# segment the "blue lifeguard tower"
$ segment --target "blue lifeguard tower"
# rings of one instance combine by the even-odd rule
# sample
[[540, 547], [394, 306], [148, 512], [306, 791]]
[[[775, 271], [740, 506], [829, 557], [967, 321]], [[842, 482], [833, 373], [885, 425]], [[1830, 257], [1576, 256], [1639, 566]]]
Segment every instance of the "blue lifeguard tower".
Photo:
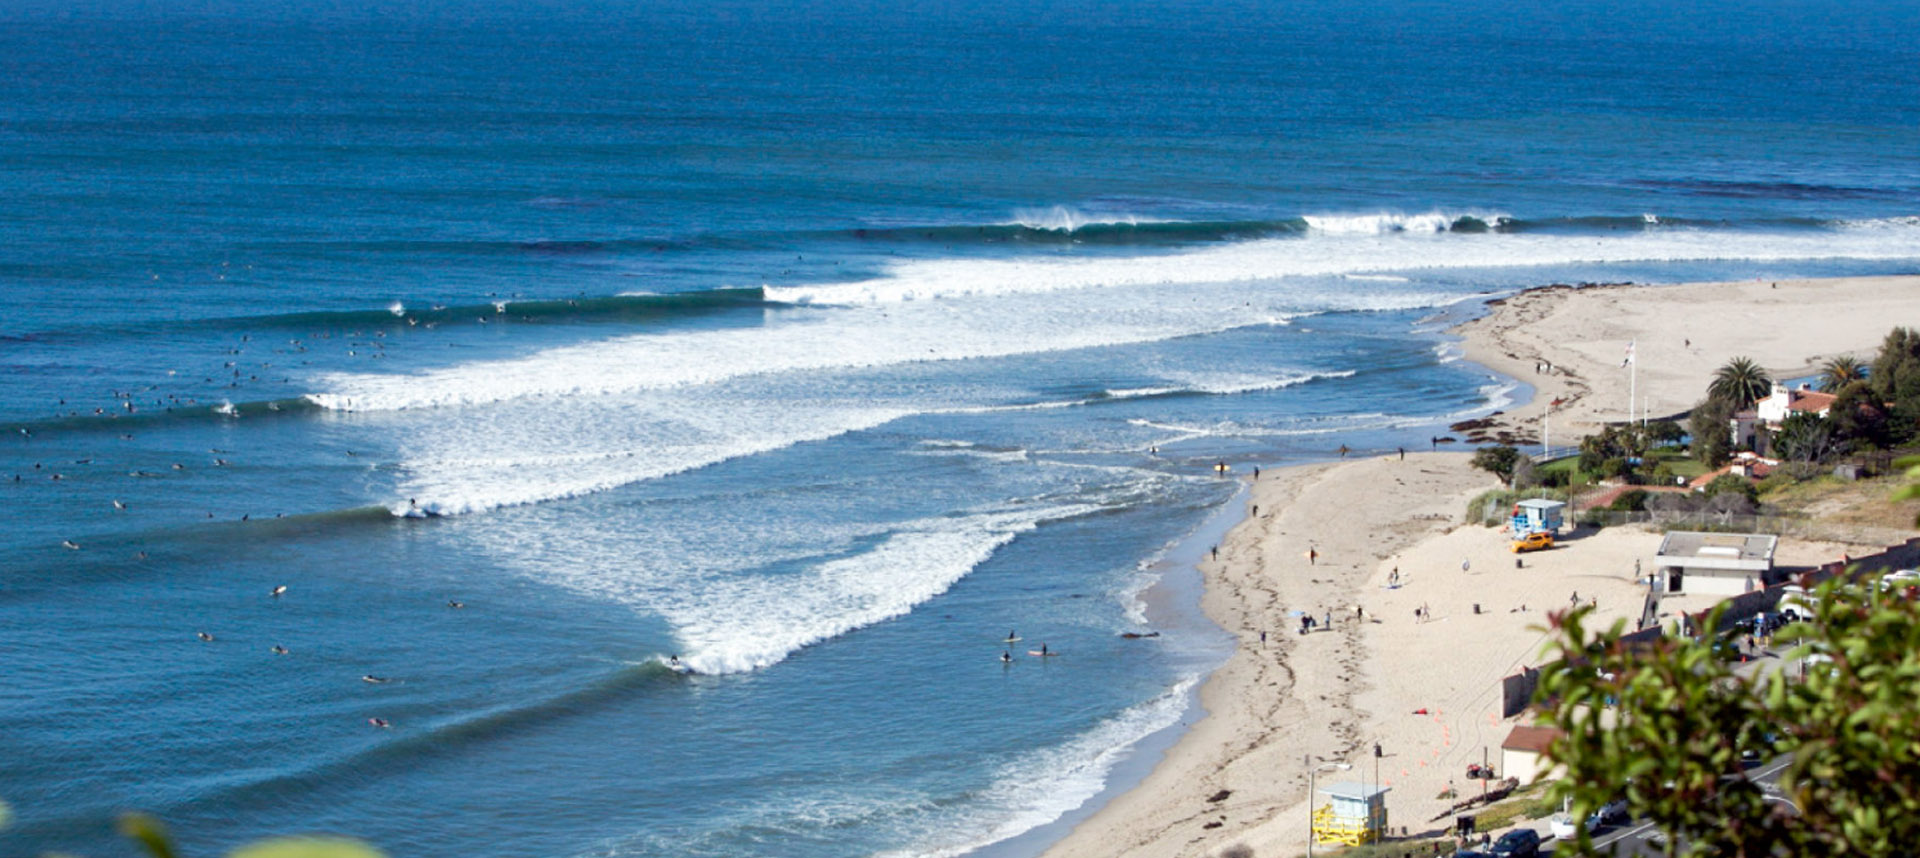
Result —
[[1558, 533], [1564, 523], [1565, 502], [1541, 498], [1523, 500], [1514, 505], [1510, 526], [1511, 534], [1515, 539], [1536, 532]]
[[1381, 786], [1341, 781], [1318, 790], [1331, 799], [1330, 803], [1314, 810], [1312, 818], [1312, 836], [1316, 843], [1355, 846], [1379, 840], [1387, 832], [1387, 813], [1383, 797], [1391, 788]]

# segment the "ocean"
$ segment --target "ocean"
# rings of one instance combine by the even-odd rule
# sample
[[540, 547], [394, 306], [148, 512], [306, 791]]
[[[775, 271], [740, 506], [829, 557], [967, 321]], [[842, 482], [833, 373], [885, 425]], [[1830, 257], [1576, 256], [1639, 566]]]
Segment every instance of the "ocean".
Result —
[[1195, 562], [1237, 516], [1251, 469], [1433, 446], [1451, 423], [1523, 403], [1530, 389], [1462, 360], [1446, 330], [1495, 297], [1537, 284], [1911, 273], [1920, 267], [1920, 9], [1906, 3], [1446, 3], [952, 2], [436, 3], [11, 0], [0, 6], [0, 765], [0, 795], [14, 810], [0, 853], [130, 854], [112, 824], [127, 809], [159, 815], [193, 855], [284, 832], [347, 833], [397, 856], [1031, 856], [1143, 768], [1198, 712], [1193, 691], [1246, 630], [1214, 628], [1198, 614]]

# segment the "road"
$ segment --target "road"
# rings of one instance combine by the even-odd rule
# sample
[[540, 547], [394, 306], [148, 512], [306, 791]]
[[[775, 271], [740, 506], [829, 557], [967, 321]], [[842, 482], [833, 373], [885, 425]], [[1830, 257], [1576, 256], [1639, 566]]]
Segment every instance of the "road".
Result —
[[[1651, 822], [1641, 822], [1595, 838], [1593, 842], [1595, 853], [1622, 856], [1645, 856], [1655, 858], [1664, 854], [1664, 850], [1659, 844], [1659, 831]], [[1741, 774], [1758, 784], [1769, 800], [1786, 804], [1796, 816], [1800, 809], [1783, 795], [1778, 784], [1779, 775], [1789, 763], [1789, 758], [1782, 757]]]

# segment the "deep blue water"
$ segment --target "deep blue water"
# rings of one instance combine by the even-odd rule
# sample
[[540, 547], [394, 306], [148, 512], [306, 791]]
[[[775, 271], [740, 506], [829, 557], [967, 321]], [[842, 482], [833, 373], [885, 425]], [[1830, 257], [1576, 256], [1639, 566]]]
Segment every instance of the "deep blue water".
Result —
[[1046, 3], [458, 4], [11, 2], [0, 7], [0, 636], [0, 794], [16, 811], [0, 851], [125, 854], [110, 826], [128, 808], [160, 814], [198, 855], [274, 832], [340, 831], [406, 856], [956, 855], [1083, 811], [1133, 744], [1186, 718], [1189, 692], [1231, 641], [1193, 616], [1194, 533], [1235, 491], [1210, 471], [1422, 445], [1451, 421], [1505, 407], [1526, 389], [1454, 358], [1443, 330], [1486, 297], [1541, 283], [1913, 272], [1920, 264], [1920, 11], [1910, 4]]

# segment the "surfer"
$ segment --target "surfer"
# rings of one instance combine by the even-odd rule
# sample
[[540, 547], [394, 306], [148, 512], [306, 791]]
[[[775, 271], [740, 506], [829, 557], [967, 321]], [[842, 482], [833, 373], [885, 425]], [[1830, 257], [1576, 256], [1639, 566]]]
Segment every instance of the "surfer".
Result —
[[271, 591], [271, 596], [277, 598], [286, 592], [287, 588], [285, 585], [276, 585]]
[[1048, 656], [1050, 653], [1047, 644], [1043, 642], [1041, 647], [1040, 652], [1043, 657]]
[[277, 655], [285, 655], [290, 652], [283, 646], [275, 644], [271, 649], [272, 652]]
[[668, 663], [670, 667], [677, 669], [683, 666], [681, 660], [677, 654], [674, 654], [670, 656]]
[[455, 600], [448, 600], [447, 607], [455, 609], [464, 608], [465, 606], [463, 602]]
[[379, 684], [389, 682], [389, 679], [370, 674], [361, 676], [362, 681], [373, 684]]
[[1010, 630], [1009, 635], [1004, 639], [1008, 642], [1016, 642], [1020, 640], [1020, 638], [1017, 634], [1017, 630]]
[[383, 718], [373, 717], [368, 719], [370, 724], [378, 728], [390, 728], [390, 722]]
[[214, 640], [214, 638], [211, 634], [201, 631], [196, 633], [196, 636], [203, 641], [210, 642]]
[[70, 550], [79, 550], [81, 546], [70, 540], [62, 540], [62, 546]]
[[1003, 653], [1000, 660], [1005, 664], [1011, 664], [1013, 660], [1009, 651], [1003, 651]]

